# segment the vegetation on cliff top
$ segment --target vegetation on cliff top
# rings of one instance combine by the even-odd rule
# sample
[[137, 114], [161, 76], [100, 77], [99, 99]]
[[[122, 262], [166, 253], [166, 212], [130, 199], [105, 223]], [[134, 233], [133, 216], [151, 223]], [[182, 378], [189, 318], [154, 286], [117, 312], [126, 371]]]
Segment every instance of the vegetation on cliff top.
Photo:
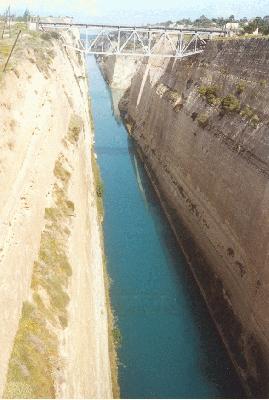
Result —
[[[7, 31], [3, 38], [0, 38], [0, 81], [3, 76], [3, 70], [13, 46], [18, 32], [21, 31], [21, 33], [7, 66], [6, 71], [13, 71], [18, 74], [16, 67], [21, 60], [27, 60], [34, 64], [35, 63], [40, 71], [48, 75], [49, 73], [49, 68], [55, 55], [53, 48], [53, 40], [58, 39], [60, 35], [56, 32], [38, 32], [28, 31], [26, 23], [18, 23], [13, 25], [9, 37], [9, 31]], [[0, 32], [1, 30], [1, 22], [0, 24]]]
[[264, 35], [269, 35], [269, 20], [268, 16], [267, 18], [256, 17], [256, 18], [243, 27], [244, 32], [247, 33], [252, 33], [258, 29], [259, 32]]
[[184, 27], [207, 28], [232, 29], [242, 35], [248, 33], [246, 34], [251, 34], [258, 29], [258, 32], [263, 35], [269, 35], [269, 16], [267, 15], [263, 17], [258, 16], [254, 18], [247, 19], [246, 17], [237, 19], [234, 15], [231, 15], [227, 18], [223, 17], [213, 18], [209, 18], [205, 15], [201, 15], [200, 17], [193, 20], [189, 18], [183, 18], [174, 22], [170, 20], [159, 24], [169, 27], [179, 27], [186, 26]]

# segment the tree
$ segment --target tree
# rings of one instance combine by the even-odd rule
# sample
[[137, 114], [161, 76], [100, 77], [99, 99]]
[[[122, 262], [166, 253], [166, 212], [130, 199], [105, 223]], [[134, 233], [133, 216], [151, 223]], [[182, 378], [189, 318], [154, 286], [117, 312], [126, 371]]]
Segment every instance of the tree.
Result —
[[258, 28], [260, 33], [265, 35], [269, 35], [269, 26], [268, 22], [260, 17], [256, 17], [255, 19], [251, 21], [248, 25], [244, 27], [244, 32], [247, 33], [251, 34], [256, 31], [257, 27]]
[[191, 25], [192, 22], [191, 22], [190, 18], [185, 18], [178, 20], [176, 23], [179, 25]]
[[194, 22], [194, 25], [200, 27], [208, 27], [212, 25], [211, 20], [206, 17], [207, 16], [203, 15], [198, 19], [197, 18]]
[[216, 20], [216, 24], [221, 28], [223, 29], [225, 27], [226, 21], [223, 17], [218, 17]]
[[23, 21], [27, 22], [30, 16], [30, 13], [28, 9], [26, 9], [23, 15]]
[[167, 27], [169, 27], [173, 22], [171, 20], [167, 20], [169, 21], [164, 22], [164, 26]]

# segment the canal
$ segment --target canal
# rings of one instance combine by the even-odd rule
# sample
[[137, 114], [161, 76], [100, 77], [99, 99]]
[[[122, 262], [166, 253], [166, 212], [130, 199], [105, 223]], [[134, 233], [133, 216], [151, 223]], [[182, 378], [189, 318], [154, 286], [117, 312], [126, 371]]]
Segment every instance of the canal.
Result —
[[214, 398], [241, 397], [243, 394], [241, 386], [182, 253], [179, 248], [149, 180], [135, 152], [133, 144], [120, 120], [114, 116], [110, 90], [105, 82], [93, 57], [88, 57], [89, 80], [95, 128], [95, 151], [97, 155], [104, 187], [104, 206], [105, 210], [104, 233], [108, 272], [112, 281], [111, 292], [111, 300], [122, 338], [118, 351], [119, 361], [119, 381], [122, 398]]

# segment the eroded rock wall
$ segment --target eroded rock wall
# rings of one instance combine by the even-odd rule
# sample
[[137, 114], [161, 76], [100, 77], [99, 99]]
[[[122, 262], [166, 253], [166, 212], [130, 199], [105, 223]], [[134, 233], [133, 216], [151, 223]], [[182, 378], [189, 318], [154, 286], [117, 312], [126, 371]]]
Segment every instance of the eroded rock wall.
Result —
[[117, 89], [126, 90], [131, 85], [131, 81], [134, 75], [139, 67], [141, 63], [141, 59], [137, 57], [127, 56], [98, 56], [97, 58], [105, 79], [112, 88]]
[[63, 47], [65, 39], [76, 40], [73, 35], [59, 37], [45, 33], [33, 35], [26, 33], [21, 36], [18, 49], [22, 54], [2, 77], [0, 110], [1, 114], [0, 165], [1, 190], [0, 197], [0, 308], [1, 312], [0, 333], [0, 396], [11, 398], [111, 398], [112, 393], [108, 343], [108, 324], [104, 277], [101, 232], [98, 220], [96, 191], [92, 163], [93, 132], [90, 120], [86, 66], [83, 58], [74, 51]]
[[180, 60], [145, 59], [133, 77], [131, 85], [120, 102], [120, 110], [129, 131], [135, 140], [142, 159], [160, 197], [172, 226], [188, 258], [195, 276], [225, 343], [248, 391], [259, 396], [269, 394], [269, 320], [268, 316], [269, 298], [269, 127], [269, 41], [265, 39], [211, 41], [203, 54]]

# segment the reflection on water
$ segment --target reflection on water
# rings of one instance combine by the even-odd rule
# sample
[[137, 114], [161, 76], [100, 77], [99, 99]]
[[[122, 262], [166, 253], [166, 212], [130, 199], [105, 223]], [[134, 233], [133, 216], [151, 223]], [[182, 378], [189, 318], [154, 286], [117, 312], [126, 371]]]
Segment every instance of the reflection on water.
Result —
[[120, 126], [121, 124], [121, 119], [120, 112], [118, 106], [119, 102], [121, 99], [124, 93], [124, 90], [118, 89], [114, 89], [110, 91], [111, 103], [111, 105], [114, 117], [116, 121]]

